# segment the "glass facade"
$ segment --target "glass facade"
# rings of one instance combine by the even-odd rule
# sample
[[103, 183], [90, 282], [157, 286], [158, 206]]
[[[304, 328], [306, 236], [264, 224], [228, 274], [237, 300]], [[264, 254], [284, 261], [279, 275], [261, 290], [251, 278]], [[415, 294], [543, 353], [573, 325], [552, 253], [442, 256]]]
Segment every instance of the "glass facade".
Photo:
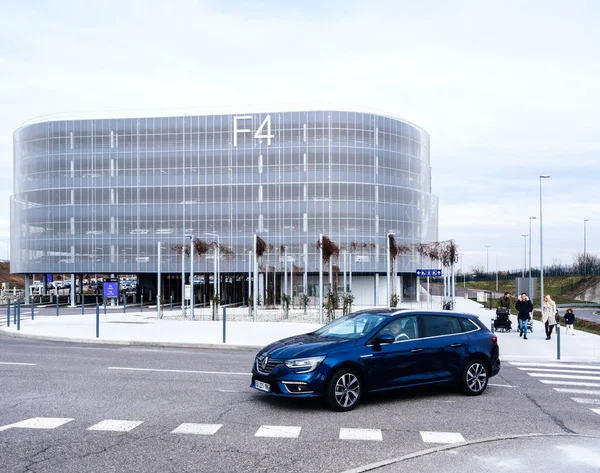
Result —
[[[282, 245], [298, 271], [313, 273], [319, 270], [317, 242], [321, 233], [349, 252], [352, 242], [367, 243], [351, 254], [354, 273], [386, 274], [386, 233], [393, 232], [398, 243], [408, 244], [438, 240], [438, 200], [432, 193], [428, 132], [399, 118], [350, 111], [316, 110], [310, 111], [113, 119], [51, 121], [24, 126], [14, 133], [14, 194], [11, 200], [11, 270], [15, 273], [95, 273], [136, 274], [157, 273], [157, 243], [162, 241], [161, 272], [181, 273], [181, 256], [173, 247], [184, 242], [186, 232], [210, 243], [218, 234], [221, 243], [233, 249], [233, 256], [222, 257], [221, 272], [247, 274], [254, 233], [273, 246], [262, 259], [263, 267], [283, 268]], [[419, 263], [415, 252], [400, 257], [398, 271], [413, 274]], [[199, 273], [211, 273], [214, 264], [211, 255], [197, 256], [194, 265]]]

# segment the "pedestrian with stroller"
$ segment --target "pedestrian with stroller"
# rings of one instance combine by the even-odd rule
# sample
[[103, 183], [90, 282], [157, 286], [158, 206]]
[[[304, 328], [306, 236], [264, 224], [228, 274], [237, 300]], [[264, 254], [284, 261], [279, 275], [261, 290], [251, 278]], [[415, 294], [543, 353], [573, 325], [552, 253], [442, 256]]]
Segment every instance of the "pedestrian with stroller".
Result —
[[510, 296], [510, 292], [506, 291], [503, 296], [499, 298], [499, 308], [509, 309], [510, 311], [512, 301], [511, 300]]
[[574, 330], [573, 328], [575, 317], [574, 313], [572, 308], [568, 308], [565, 313], [564, 318], [566, 326], [566, 334], [569, 334], [570, 331], [572, 336], [573, 334], [574, 336]]
[[527, 338], [527, 332], [528, 322], [530, 318], [530, 314], [533, 310], [533, 305], [526, 293], [522, 293], [519, 299], [516, 303], [516, 309], [518, 313], [519, 331], [521, 336], [526, 340]]
[[556, 305], [549, 294], [544, 295], [542, 311], [542, 321], [545, 325], [546, 335], [546, 340], [550, 340], [554, 327], [557, 322], [556, 318], [557, 312]]

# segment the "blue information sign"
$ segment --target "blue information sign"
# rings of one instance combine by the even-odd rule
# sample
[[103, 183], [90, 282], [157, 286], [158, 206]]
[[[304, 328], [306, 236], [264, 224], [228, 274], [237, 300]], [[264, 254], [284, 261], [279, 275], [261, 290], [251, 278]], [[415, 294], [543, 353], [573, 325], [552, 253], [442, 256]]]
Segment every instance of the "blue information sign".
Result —
[[118, 298], [119, 296], [119, 283], [117, 282], [103, 282], [103, 294], [105, 298]]
[[442, 275], [442, 270], [440, 269], [417, 269], [416, 272], [416, 276], [425, 277], [441, 277]]

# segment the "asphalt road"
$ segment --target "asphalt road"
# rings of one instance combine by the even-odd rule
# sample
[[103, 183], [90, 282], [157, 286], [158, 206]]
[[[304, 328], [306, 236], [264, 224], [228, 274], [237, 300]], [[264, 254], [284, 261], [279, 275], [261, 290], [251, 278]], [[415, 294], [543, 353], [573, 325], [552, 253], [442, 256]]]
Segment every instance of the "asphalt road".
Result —
[[[319, 400], [299, 401], [274, 398], [248, 388], [254, 353], [246, 351], [194, 350], [79, 345], [14, 339], [0, 335], [0, 463], [2, 472], [225, 472], [339, 472], [445, 445], [446, 441], [476, 442], [483, 439], [530, 434], [566, 434], [571, 450], [597, 448], [600, 437], [600, 415], [590, 408], [600, 408], [600, 396], [580, 404], [570, 397], [590, 398], [592, 394], [576, 394], [556, 391], [556, 385], [543, 383], [529, 371], [507, 363], [482, 396], [468, 398], [447, 387], [409, 390], [373, 396], [355, 410], [347, 413], [331, 413]], [[459, 471], [452, 453], [432, 453], [414, 460], [414, 470], [394, 463], [381, 471]], [[532, 451], [519, 447], [525, 443], [516, 440], [504, 448], [505, 457], [517, 458], [520, 451], [531, 472], [554, 440], [540, 441]], [[460, 467], [481, 469], [481, 454], [500, 451], [477, 444], [461, 446]], [[127, 426], [111, 422], [112, 428], [132, 428], [121, 432], [102, 430], [108, 420], [131, 421]], [[34, 418], [57, 418], [51, 428], [30, 428], [50, 421]], [[202, 429], [207, 435], [177, 433], [173, 430]], [[592, 372], [600, 382], [600, 371]], [[556, 472], [550, 466], [544, 473]], [[345, 439], [349, 435], [364, 439]], [[559, 370], [570, 368], [564, 363]], [[341, 429], [370, 429], [365, 431]]]

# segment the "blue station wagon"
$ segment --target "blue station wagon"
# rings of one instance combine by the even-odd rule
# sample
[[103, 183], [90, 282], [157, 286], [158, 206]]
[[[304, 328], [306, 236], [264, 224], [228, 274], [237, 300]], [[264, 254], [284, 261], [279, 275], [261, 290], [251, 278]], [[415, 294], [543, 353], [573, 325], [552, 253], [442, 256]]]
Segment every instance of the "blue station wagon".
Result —
[[466, 395], [480, 395], [485, 391], [489, 379], [500, 371], [499, 349], [496, 338], [475, 315], [443, 311], [444, 312], [379, 308], [359, 311], [342, 317], [311, 333], [287, 338], [268, 345], [257, 354], [253, 365], [251, 387], [276, 396], [297, 397], [323, 397], [332, 410], [347, 411], [354, 408], [366, 393], [428, 384], [454, 382]]

